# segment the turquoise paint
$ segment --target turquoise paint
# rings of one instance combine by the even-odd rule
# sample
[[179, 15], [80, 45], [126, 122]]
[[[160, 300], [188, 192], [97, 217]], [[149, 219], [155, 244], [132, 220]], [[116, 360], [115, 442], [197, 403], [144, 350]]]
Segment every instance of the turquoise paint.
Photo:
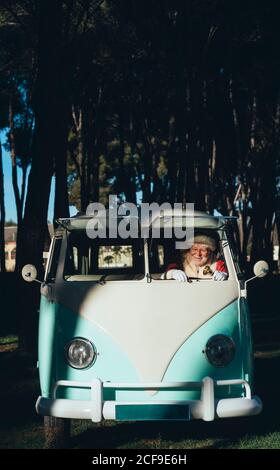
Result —
[[190, 419], [190, 410], [188, 405], [161, 405], [154, 404], [150, 405], [116, 405], [116, 420], [121, 421], [128, 421], [126, 420], [139, 421], [168, 420], [173, 420], [182, 421], [180, 420], [189, 421]]
[[[131, 382], [139, 382], [139, 376], [133, 365], [119, 344], [102, 329], [61, 305], [49, 302], [46, 298], [42, 297], [40, 313], [39, 348], [40, 379], [43, 396], [49, 396], [51, 384], [57, 380], [91, 381], [95, 376], [104, 381]], [[239, 301], [237, 300], [218, 313], [203, 325], [186, 341], [181, 345], [168, 366], [163, 379], [164, 382], [177, 381], [200, 381], [204, 376], [209, 376], [215, 379], [227, 379], [244, 378], [244, 373], [251, 373], [250, 364], [251, 357], [247, 346], [251, 340], [248, 319], [248, 313], [242, 304], [241, 317], [245, 315], [240, 336], [239, 319]], [[64, 347], [74, 336], [80, 336], [89, 339], [94, 343], [98, 353], [97, 359], [93, 366], [86, 370], [76, 370], [67, 365], [65, 358]], [[216, 368], [210, 365], [206, 357], [202, 352], [209, 338], [215, 334], [219, 333], [231, 336], [236, 344], [236, 355], [231, 364], [224, 368]], [[162, 391], [152, 394], [145, 391], [105, 391], [104, 399], [151, 401], [166, 399], [171, 400], [194, 399], [199, 398], [199, 391]], [[74, 399], [90, 399], [90, 392], [86, 389], [60, 388], [57, 396]], [[243, 396], [243, 388], [239, 386], [232, 387], [220, 387], [216, 389], [217, 395], [227, 397]], [[240, 342], [242, 335], [244, 342]]]
[[[139, 382], [139, 376], [120, 346], [103, 330], [96, 325], [84, 319], [70, 310], [59, 304], [49, 302], [45, 299], [42, 301], [40, 313], [40, 331], [39, 335], [40, 347], [39, 351], [40, 375], [41, 385], [43, 396], [49, 396], [50, 392], [50, 385], [57, 380], [63, 380], [90, 381], [98, 376], [101, 380], [123, 382], [130, 381], [135, 382]], [[78, 370], [73, 368], [68, 365], [65, 359], [65, 345], [74, 337], [78, 336], [90, 339], [95, 345], [98, 355], [96, 360], [92, 367], [85, 370]], [[90, 393], [87, 389], [81, 390], [73, 388], [69, 389], [59, 388], [57, 396], [62, 397], [76, 399], [90, 399]], [[114, 390], [107, 390], [105, 396], [106, 399], [113, 399]], [[50, 380], [51, 373], [56, 380]], [[51, 336], [53, 340], [53, 347], [51, 347]]]
[[245, 298], [241, 298], [239, 303], [240, 313], [240, 333], [242, 340], [242, 348], [243, 364], [244, 376], [249, 383], [253, 389], [253, 367], [254, 363], [253, 354], [252, 331], [251, 323], [251, 319], [248, 302]]
[[42, 397], [50, 397], [50, 392], [52, 384], [56, 381], [56, 308], [56, 304], [49, 302], [45, 296], [41, 296], [40, 308], [39, 327], [38, 350], [39, 373]]
[[[209, 376], [215, 380], [224, 380], [229, 379], [244, 378], [242, 365], [243, 357], [242, 358], [243, 351], [240, 340], [239, 327], [239, 321], [238, 300], [229, 305], [210, 319], [195, 332], [191, 336], [178, 350], [171, 361], [167, 369], [164, 377], [164, 381], [200, 381], [204, 376]], [[205, 348], [207, 342], [210, 337], [217, 334], [224, 334], [230, 336], [234, 341], [236, 347], [236, 351], [234, 359], [228, 366], [219, 368], [213, 367], [207, 359], [206, 355], [202, 352]], [[234, 397], [243, 396], [243, 389], [239, 386], [230, 387], [217, 387], [214, 394], [218, 397]], [[183, 396], [187, 399], [195, 399], [199, 398], [200, 392], [195, 391], [193, 392], [188, 392]], [[182, 392], [174, 392], [174, 399], [178, 399], [182, 396]]]
[[[224, 380], [229, 379], [244, 378], [243, 367], [243, 357], [245, 349], [240, 341], [239, 324], [239, 309], [237, 300], [229, 305], [210, 319], [203, 325], [184, 342], [173, 357], [164, 375], [163, 382], [186, 381], [201, 381], [205, 376], [209, 376], [216, 380]], [[236, 347], [236, 353], [234, 359], [228, 366], [221, 368], [213, 367], [208, 361], [203, 351], [209, 338], [217, 334], [224, 334], [230, 336], [234, 340]], [[145, 393], [145, 398], [138, 395], [136, 399], [170, 400], [197, 399], [200, 397], [200, 390], [192, 390], [178, 391], [174, 390], [172, 391], [160, 391], [151, 397]], [[232, 386], [230, 387], [217, 387], [215, 393], [217, 397], [221, 397], [230, 398], [244, 396], [244, 391], [242, 386]], [[118, 399], [128, 400], [131, 399], [128, 392], [118, 392]], [[244, 338], [246, 344], [247, 338]]]

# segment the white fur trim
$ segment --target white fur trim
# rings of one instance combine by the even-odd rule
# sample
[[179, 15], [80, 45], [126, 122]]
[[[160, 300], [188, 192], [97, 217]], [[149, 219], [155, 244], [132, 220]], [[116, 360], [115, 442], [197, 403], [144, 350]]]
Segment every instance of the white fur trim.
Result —
[[214, 239], [213, 238], [206, 235], [198, 235], [194, 236], [194, 243], [207, 245], [213, 252], [216, 250], [216, 244]]

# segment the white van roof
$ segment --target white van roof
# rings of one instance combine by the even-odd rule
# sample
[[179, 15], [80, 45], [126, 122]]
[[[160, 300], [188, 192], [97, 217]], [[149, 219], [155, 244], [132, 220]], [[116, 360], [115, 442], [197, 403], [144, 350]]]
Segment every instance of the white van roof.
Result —
[[[120, 221], [125, 219], [130, 220], [138, 219], [139, 225], [143, 228], [147, 228], [152, 227], [157, 228], [183, 226], [190, 226], [194, 225], [195, 228], [208, 228], [217, 229], [232, 221], [237, 219], [237, 217], [227, 216], [213, 216], [201, 211], [190, 211], [186, 209], [180, 209], [177, 208], [169, 210], [156, 210], [151, 213], [145, 214], [138, 211], [138, 215], [117, 216], [117, 220]], [[102, 219], [107, 221], [111, 215], [108, 209], [106, 211], [94, 216], [90, 215], [86, 215], [79, 213], [73, 217], [56, 219], [58, 224], [69, 231], [78, 230], [85, 230], [89, 221], [93, 219]]]

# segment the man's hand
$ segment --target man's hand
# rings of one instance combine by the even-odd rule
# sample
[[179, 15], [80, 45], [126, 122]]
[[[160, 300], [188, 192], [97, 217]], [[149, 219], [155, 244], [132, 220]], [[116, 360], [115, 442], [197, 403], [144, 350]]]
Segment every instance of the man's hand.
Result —
[[216, 270], [213, 275], [213, 280], [216, 281], [223, 281], [227, 279], [228, 275], [226, 272]]
[[171, 270], [170, 274], [171, 279], [178, 280], [176, 281], [183, 282], [187, 282], [188, 280], [188, 278], [184, 271], [180, 270], [173, 269], [175, 270]]

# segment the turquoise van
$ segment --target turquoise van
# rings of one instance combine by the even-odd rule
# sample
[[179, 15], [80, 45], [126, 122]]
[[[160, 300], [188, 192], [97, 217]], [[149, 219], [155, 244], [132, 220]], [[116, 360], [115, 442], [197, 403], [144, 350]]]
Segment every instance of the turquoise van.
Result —
[[[235, 238], [235, 219], [225, 217], [216, 217], [200, 212], [194, 212], [194, 232], [205, 233], [215, 238], [219, 257], [226, 265], [228, 277], [224, 282], [194, 278], [187, 282], [165, 279], [164, 272], [169, 261], [175, 256], [174, 239], [163, 237], [164, 226], [174, 228], [181, 218], [175, 215], [159, 217], [151, 223], [146, 238], [89, 238], [86, 229], [90, 217], [82, 216], [59, 220], [59, 228], [52, 239], [44, 280], [41, 284], [41, 296], [39, 330], [39, 369], [41, 393], [35, 406], [39, 415], [65, 419], [86, 419], [98, 423], [104, 420], [132, 421], [143, 420], [197, 420], [212, 421], [217, 418], [224, 418], [257, 415], [263, 407], [260, 398], [253, 394], [253, 361], [251, 324], [246, 292], [247, 284], [239, 264]], [[23, 268], [22, 276], [27, 281], [38, 281], [35, 266], [28, 265]], [[255, 277], [263, 277], [269, 268], [265, 261], [260, 261], [254, 266]], [[152, 227], [158, 227], [157, 238], [152, 237]]]

